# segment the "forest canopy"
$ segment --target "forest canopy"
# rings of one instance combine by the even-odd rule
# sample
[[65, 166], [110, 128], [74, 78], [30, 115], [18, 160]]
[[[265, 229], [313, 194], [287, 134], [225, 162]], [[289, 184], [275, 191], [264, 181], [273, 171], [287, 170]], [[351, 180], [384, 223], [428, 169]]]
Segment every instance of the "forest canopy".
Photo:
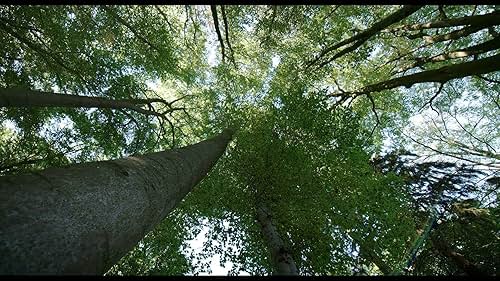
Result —
[[[183, 194], [168, 215], [152, 215], [153, 230], [140, 230], [142, 239], [131, 249], [124, 248], [113, 263], [108, 255], [103, 266], [105, 275], [196, 275], [200, 274], [301, 275], [498, 275], [500, 268], [499, 186], [500, 182], [500, 12], [499, 5], [291, 5], [184, 5], [56, 5], [52, 6], [0, 5], [0, 230], [11, 221], [5, 210], [8, 185], [25, 175], [47, 176], [40, 171], [60, 171], [116, 159], [144, 159], [152, 153], [191, 151], [194, 156], [186, 157], [193, 175], [192, 158], [203, 164], [195, 181], [190, 179], [191, 189]], [[154, 174], [169, 174], [169, 167], [180, 169], [185, 166], [175, 162], [170, 166], [157, 164]], [[111, 176], [132, 177], [128, 166]], [[58, 189], [62, 198], [68, 194]]]

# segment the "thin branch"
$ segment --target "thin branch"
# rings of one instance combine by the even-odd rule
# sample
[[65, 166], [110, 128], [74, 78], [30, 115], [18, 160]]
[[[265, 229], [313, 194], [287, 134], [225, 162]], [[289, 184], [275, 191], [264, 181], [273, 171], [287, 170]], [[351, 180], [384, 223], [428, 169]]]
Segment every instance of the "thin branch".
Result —
[[376, 118], [376, 123], [372, 130], [370, 134], [370, 138], [372, 136], [375, 130], [375, 128], [379, 126], [380, 124], [380, 120], [376, 110], [375, 102], [373, 98], [370, 94], [366, 94], [370, 101], [372, 106], [371, 109], [374, 114]]
[[126, 124], [124, 125], [127, 126], [132, 122], [134, 122], [137, 128], [140, 128], [140, 126], [138, 122], [132, 115], [128, 113], [123, 109], [118, 109], [119, 111], [130, 119], [130, 121]]
[[141, 41], [159, 53], [161, 53], [161, 49], [153, 44], [143, 36], [134, 28], [128, 22], [123, 19], [114, 11], [110, 8], [106, 6], [101, 6], [102, 8], [112, 16], [120, 23], [128, 28], [134, 35], [136, 37]]
[[225, 30], [226, 41], [230, 50], [231, 55], [231, 59], [235, 68], [237, 67], [234, 57], [234, 52], [231, 46], [229, 38], [229, 29], [224, 5], [221, 5], [221, 11], [224, 24]]
[[216, 5], [210, 5], [212, 16], [215, 28], [220, 45], [221, 45], [222, 60], [223, 62], [225, 57], [226, 57], [224, 44], [221, 33], [219, 28], [219, 24], [218, 19]]
[[476, 76], [482, 79], [491, 83], [500, 83], [500, 81], [499, 80], [495, 80], [490, 78], [485, 77], [481, 75], [478, 75]]
[[[452, 115], [451, 115], [462, 129], [464, 131], [470, 136], [481, 143], [485, 144], [488, 148], [496, 152], [496, 151], [490, 144], [485, 141], [480, 139], [473, 134], [469, 131], [461, 124], [456, 116]], [[476, 148], [473, 148], [477, 151], [480, 151]]]
[[439, 112], [433, 108], [432, 103], [432, 102], [441, 92], [443, 88], [444, 84], [445, 83], [441, 83], [439, 87], [437, 92], [419, 109], [420, 113], [424, 107], [428, 104], [429, 104], [430, 108], [434, 111], [439, 115]]
[[448, 19], [448, 18], [444, 10], [444, 9], [443, 5], [438, 5], [439, 15], [442, 20], [444, 20]]
[[480, 165], [488, 166], [496, 169], [500, 169], [500, 166], [496, 165], [496, 162], [484, 163], [475, 160], [469, 159], [467, 159], [461, 156], [456, 153], [440, 151], [429, 146], [423, 143], [418, 141], [407, 135], [403, 132], [401, 132], [404, 136], [410, 139], [414, 142], [430, 150], [439, 154], [443, 155], [462, 160], [468, 162]]
[[[271, 5], [270, 9], [271, 7], [273, 11], [273, 12], [271, 16], [271, 20], [270, 24], [267, 25], [267, 29], [266, 36], [262, 42], [260, 43], [260, 47], [262, 47], [264, 43], [265, 43], [271, 39], [269, 39], [272, 35], [272, 33], [275, 20], [277, 13], [277, 5]], [[269, 9], [266, 12], [267, 15], [267, 12]]]
[[477, 10], [478, 5], [474, 5], [473, 12], [472, 10], [471, 16], [474, 16]]
[[[70, 72], [78, 76], [84, 84], [87, 84], [85, 79], [81, 76], [80, 72], [77, 71], [69, 67], [57, 56], [30, 41], [22, 36], [17, 32], [9, 26], [4, 24], [0, 24], [0, 29], [2, 29], [32, 50], [41, 55], [47, 62], [49, 57], [53, 61], [58, 65]], [[4, 19], [0, 18], [0, 21], [6, 22]]]
[[171, 32], [174, 32], [175, 31], [168, 19], [167, 15], [162, 11], [158, 5], [153, 6], [155, 7], [157, 11], [158, 11], [169, 27]]
[[337, 9], [341, 7], [341, 5], [334, 5], [334, 6], [331, 10], [323, 19], [323, 21], [330, 17]]
[[181, 100], [187, 97], [190, 97], [194, 95], [189, 94], [185, 94], [187, 95], [184, 95], [178, 98], [173, 100], [174, 101], [169, 102], [170, 105], [172, 105], [176, 102]]

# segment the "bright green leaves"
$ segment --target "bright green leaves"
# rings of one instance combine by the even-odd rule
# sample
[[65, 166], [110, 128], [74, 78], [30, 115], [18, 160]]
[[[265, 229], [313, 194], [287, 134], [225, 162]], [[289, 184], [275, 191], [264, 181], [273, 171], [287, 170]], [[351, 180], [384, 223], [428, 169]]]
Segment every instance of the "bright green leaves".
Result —
[[[372, 238], [367, 243], [371, 248], [373, 239], [378, 240], [377, 253], [387, 252], [387, 259], [395, 264], [405, 251], [405, 244], [400, 241], [410, 240], [414, 231], [406, 211], [406, 199], [401, 192], [401, 182], [398, 177], [378, 175], [369, 164], [369, 156], [362, 150], [366, 143], [366, 131], [360, 127], [360, 117], [351, 111], [338, 108], [331, 110], [320, 93], [305, 91], [303, 86], [285, 90], [275, 87], [271, 89], [270, 96], [275, 101], [259, 106], [248, 104], [235, 109], [229, 117], [233, 124], [238, 124], [234, 145], [198, 189], [191, 194], [189, 201], [204, 216], [239, 218], [251, 225], [256, 223], [253, 216], [256, 200], [264, 200], [273, 213], [273, 221], [303, 274], [348, 274], [352, 263], [350, 255], [345, 249], [347, 241], [334, 232], [339, 226], [344, 230], [355, 229], [361, 239]], [[230, 234], [233, 240], [243, 239], [239, 249], [244, 252], [266, 250], [265, 245], [254, 248], [250, 242], [250, 237], [260, 238], [259, 233], [248, 231], [242, 239]], [[251, 263], [259, 261], [242, 260], [246, 269], [256, 266]]]
[[178, 212], [174, 212], [155, 229], [139, 242], [140, 243], [105, 274], [108, 275], [183, 275], [190, 271], [192, 267], [182, 252], [186, 246], [182, 241], [190, 236], [186, 232], [182, 217], [179, 216]]

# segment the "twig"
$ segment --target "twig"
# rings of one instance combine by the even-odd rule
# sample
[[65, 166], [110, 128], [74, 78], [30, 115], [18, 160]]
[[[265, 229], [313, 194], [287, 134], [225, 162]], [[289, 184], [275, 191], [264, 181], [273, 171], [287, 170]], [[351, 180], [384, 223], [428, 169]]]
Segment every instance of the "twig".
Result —
[[376, 111], [375, 102], [372, 96], [368, 93], [366, 95], [369, 99], [371, 103], [372, 106], [371, 109], [374, 114], [376, 118], [376, 123], [372, 130], [370, 134], [370, 138], [372, 137], [376, 127], [378, 127], [380, 124], [380, 120], [378, 115]]
[[444, 84], [445, 83], [441, 83], [438, 90], [431, 98], [431, 99], [426, 102], [419, 110], [420, 113], [424, 107], [428, 104], [429, 104], [431, 109], [437, 113], [439, 116], [439, 112], [435, 109], [434, 109], [432, 105], [432, 101], [440, 94], [443, 88]]

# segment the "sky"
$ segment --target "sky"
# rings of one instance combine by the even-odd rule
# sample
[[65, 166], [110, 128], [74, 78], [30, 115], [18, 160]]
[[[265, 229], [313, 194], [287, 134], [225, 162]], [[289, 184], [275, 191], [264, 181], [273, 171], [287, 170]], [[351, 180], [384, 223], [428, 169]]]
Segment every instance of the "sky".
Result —
[[[218, 57], [220, 57], [220, 47], [213, 26], [205, 26], [211, 31], [206, 33], [208, 35], [208, 39], [205, 44], [208, 64], [213, 67], [217, 66], [219, 63]], [[425, 129], [430, 122], [429, 117], [435, 113], [431, 110], [427, 109], [413, 116], [409, 119], [409, 123], [406, 127], [406, 131], [412, 128], [418, 128]], [[222, 265], [220, 265], [220, 255], [216, 254], [210, 260], [210, 262], [212, 273], [203, 272], [198, 275], [227, 275], [233, 264], [229, 261]], [[194, 239], [187, 242], [189, 246], [188, 251], [192, 251], [196, 254], [201, 252], [203, 248], [202, 246], [206, 239], [205, 235], [208, 231], [208, 227], [205, 227]], [[58, 129], [72, 127], [71, 121], [67, 117], [59, 120], [54, 120], [44, 125]], [[20, 131], [11, 120], [6, 120], [2, 122], [2, 127], [16, 131]], [[273, 56], [270, 63], [271, 67], [270, 73], [278, 66], [281, 60], [280, 56]], [[383, 150], [387, 151], [394, 143], [390, 137], [386, 137], [383, 142], [384, 146]], [[148, 81], [147, 83], [148, 87], [154, 90], [159, 90], [160, 81]], [[458, 100], [458, 106], [472, 105], [468, 101]], [[380, 48], [376, 47], [372, 54], [374, 56], [380, 52]], [[467, 122], [462, 115], [457, 118], [463, 122]], [[240, 275], [250, 275], [246, 272], [240, 272]], [[249, 26], [250, 30], [253, 27]]]

